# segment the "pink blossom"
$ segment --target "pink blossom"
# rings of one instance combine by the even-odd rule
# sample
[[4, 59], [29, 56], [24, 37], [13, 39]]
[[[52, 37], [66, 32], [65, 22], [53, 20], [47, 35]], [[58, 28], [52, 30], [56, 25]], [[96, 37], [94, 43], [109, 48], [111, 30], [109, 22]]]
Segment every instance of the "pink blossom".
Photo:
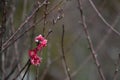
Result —
[[47, 45], [47, 40], [46, 39], [42, 41], [41, 41], [39, 45], [38, 43], [37, 49], [40, 50], [44, 47], [48, 46]]
[[37, 49], [32, 49], [34, 50], [29, 50], [29, 54], [30, 58], [33, 58], [37, 53]]
[[47, 46], [47, 40], [45, 38], [43, 41], [42, 40], [40, 44], [44, 47]]
[[32, 50], [29, 50], [29, 55], [31, 63], [32, 64], [37, 66], [38, 65], [41, 63], [41, 56], [40, 58], [37, 54], [38, 51], [42, 50], [42, 48], [47, 46], [47, 40], [41, 35], [37, 35], [39, 36], [35, 37], [35, 40], [38, 44], [36, 48]]
[[41, 50], [43, 47], [40, 43], [37, 47], [38, 50]]
[[37, 50], [41, 50], [43, 47], [47, 46], [47, 41], [41, 34], [39, 35], [35, 38], [36, 43], [37, 42], [38, 42], [37, 49]]
[[36, 66], [40, 64], [42, 60], [38, 55], [34, 55], [34, 57], [30, 59], [31, 63], [32, 64]]
[[44, 40], [44, 38], [41, 34], [36, 37], [35, 38], [35, 42], [42, 41]]

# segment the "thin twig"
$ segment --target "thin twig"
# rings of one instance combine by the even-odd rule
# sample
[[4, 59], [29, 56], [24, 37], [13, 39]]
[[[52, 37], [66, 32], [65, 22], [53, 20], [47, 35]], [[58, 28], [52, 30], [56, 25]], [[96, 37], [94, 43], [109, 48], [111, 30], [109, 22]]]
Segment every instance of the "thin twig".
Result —
[[31, 65], [30, 61], [28, 65], [28, 66], [22, 78], [22, 80], [24, 80], [24, 78], [29, 69]]
[[78, 0], [79, 8], [79, 12], [80, 10], [82, 24], [87, 38], [88, 42], [88, 43], [90, 47], [91, 52], [96, 65], [100, 76], [102, 80], [106, 80], [104, 75], [99, 61], [97, 57], [97, 55], [95, 51], [92, 43], [91, 38], [89, 35], [89, 34], [86, 23], [84, 14], [83, 13], [82, 5], [81, 4], [81, 0]]
[[92, 0], [89, 0], [90, 3], [98, 15], [105, 24], [114, 32], [118, 35], [120, 36], [120, 32], [119, 32], [115, 29], [114, 28], [114, 27], [107, 22], [98, 10], [94, 4]]
[[61, 43], [61, 47], [62, 55], [63, 63], [65, 67], [65, 70], [69, 79], [70, 80], [72, 80], [71, 77], [69, 68], [68, 68], [65, 56], [64, 49], [64, 32], [65, 32], [64, 28], [64, 24], [63, 23], [62, 30]]
[[51, 28], [48, 33], [45, 37], [45, 38], [49, 38], [48, 37], [52, 32]]

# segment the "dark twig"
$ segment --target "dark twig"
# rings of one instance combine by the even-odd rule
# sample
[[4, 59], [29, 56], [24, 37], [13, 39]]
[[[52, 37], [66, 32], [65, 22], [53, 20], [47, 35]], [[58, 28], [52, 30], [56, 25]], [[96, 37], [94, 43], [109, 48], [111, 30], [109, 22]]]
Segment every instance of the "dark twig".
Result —
[[118, 35], [120, 36], [120, 32], [119, 32], [115, 29], [114, 28], [114, 27], [107, 22], [98, 10], [94, 4], [92, 0], [89, 0], [90, 3], [98, 15], [105, 24], [114, 32]]
[[106, 80], [103, 73], [101, 66], [97, 57], [97, 55], [95, 51], [92, 43], [91, 38], [89, 35], [89, 34], [86, 23], [84, 14], [83, 13], [82, 5], [81, 4], [81, 0], [78, 0], [79, 8], [79, 10], [81, 15], [81, 19], [84, 30], [87, 37], [88, 43], [90, 47], [91, 52], [96, 65], [99, 73], [102, 80]]
[[24, 80], [24, 78], [29, 69], [31, 65], [31, 64], [29, 60], [28, 66], [22, 78], [22, 80]]
[[116, 65], [116, 68], [114, 74], [113, 80], [117, 80], [118, 73], [120, 70], [119, 71], [120, 65], [120, 53], [118, 56], [118, 61]]
[[63, 62], [65, 63], [63, 63], [65, 67], [65, 70], [69, 79], [70, 80], [72, 80], [70, 75], [70, 71], [67, 65], [67, 64], [64, 51], [64, 32], [65, 32], [64, 28], [64, 24], [63, 23], [62, 30], [61, 43], [62, 56]]
[[48, 37], [52, 32], [51, 28], [45, 37], [45, 38], [49, 38]]

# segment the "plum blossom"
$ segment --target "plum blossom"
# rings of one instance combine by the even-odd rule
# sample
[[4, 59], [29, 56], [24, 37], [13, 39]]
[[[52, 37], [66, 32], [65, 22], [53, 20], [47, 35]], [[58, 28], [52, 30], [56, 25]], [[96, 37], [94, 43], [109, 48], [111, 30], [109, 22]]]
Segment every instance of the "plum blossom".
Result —
[[44, 47], [48, 46], [47, 45], [47, 40], [41, 35], [37, 35], [39, 36], [35, 37], [35, 42], [38, 42], [37, 49], [40, 50]]
[[43, 41], [42, 40], [40, 44], [44, 47], [48, 46], [47, 45], [47, 40], [45, 38]]
[[31, 63], [32, 64], [36, 66], [40, 64], [42, 60], [41, 57], [37, 56], [39, 55], [34, 55], [33, 58], [30, 59]]
[[45, 39], [41, 34], [36, 37], [35, 38], [35, 42], [46, 40]]
[[29, 50], [29, 55], [31, 64], [35, 65], [36, 66], [40, 64], [42, 60], [41, 57], [40, 58], [37, 54], [37, 52], [43, 50], [41, 49], [47, 46], [47, 41], [41, 34], [36, 37], [35, 38], [35, 42], [37, 42], [37, 47], [31, 50]]
[[44, 40], [40, 42], [37, 47], [38, 50], [41, 50], [42, 48], [47, 46], [47, 40]]
[[29, 54], [30, 58], [33, 58], [36, 54], [37, 56], [37, 49], [33, 49], [35, 50], [29, 50]]

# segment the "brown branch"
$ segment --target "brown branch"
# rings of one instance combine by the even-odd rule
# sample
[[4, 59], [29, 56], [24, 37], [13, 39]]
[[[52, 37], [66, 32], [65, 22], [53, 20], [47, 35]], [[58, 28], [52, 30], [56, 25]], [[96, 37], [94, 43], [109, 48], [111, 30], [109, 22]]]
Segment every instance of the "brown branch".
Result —
[[114, 27], [107, 22], [98, 10], [94, 4], [92, 0], [89, 0], [89, 1], [93, 8], [96, 12], [102, 21], [115, 33], [120, 36], [120, 32], [119, 32], [115, 29], [114, 28]]
[[88, 31], [86, 23], [85, 17], [83, 13], [82, 5], [81, 4], [81, 0], [78, 0], [79, 10], [81, 15], [81, 19], [84, 30], [88, 41], [88, 43], [90, 47], [91, 52], [96, 65], [99, 73], [102, 80], [106, 80], [102, 70], [101, 66], [97, 57], [97, 53], [95, 51], [92, 43], [91, 38]]
[[62, 30], [61, 43], [61, 49], [62, 53], [63, 65], [65, 66], [65, 70], [69, 79], [70, 80], [72, 80], [71, 77], [69, 68], [68, 68], [65, 56], [64, 47], [64, 32], [65, 32], [64, 28], [64, 24], [63, 23]]

